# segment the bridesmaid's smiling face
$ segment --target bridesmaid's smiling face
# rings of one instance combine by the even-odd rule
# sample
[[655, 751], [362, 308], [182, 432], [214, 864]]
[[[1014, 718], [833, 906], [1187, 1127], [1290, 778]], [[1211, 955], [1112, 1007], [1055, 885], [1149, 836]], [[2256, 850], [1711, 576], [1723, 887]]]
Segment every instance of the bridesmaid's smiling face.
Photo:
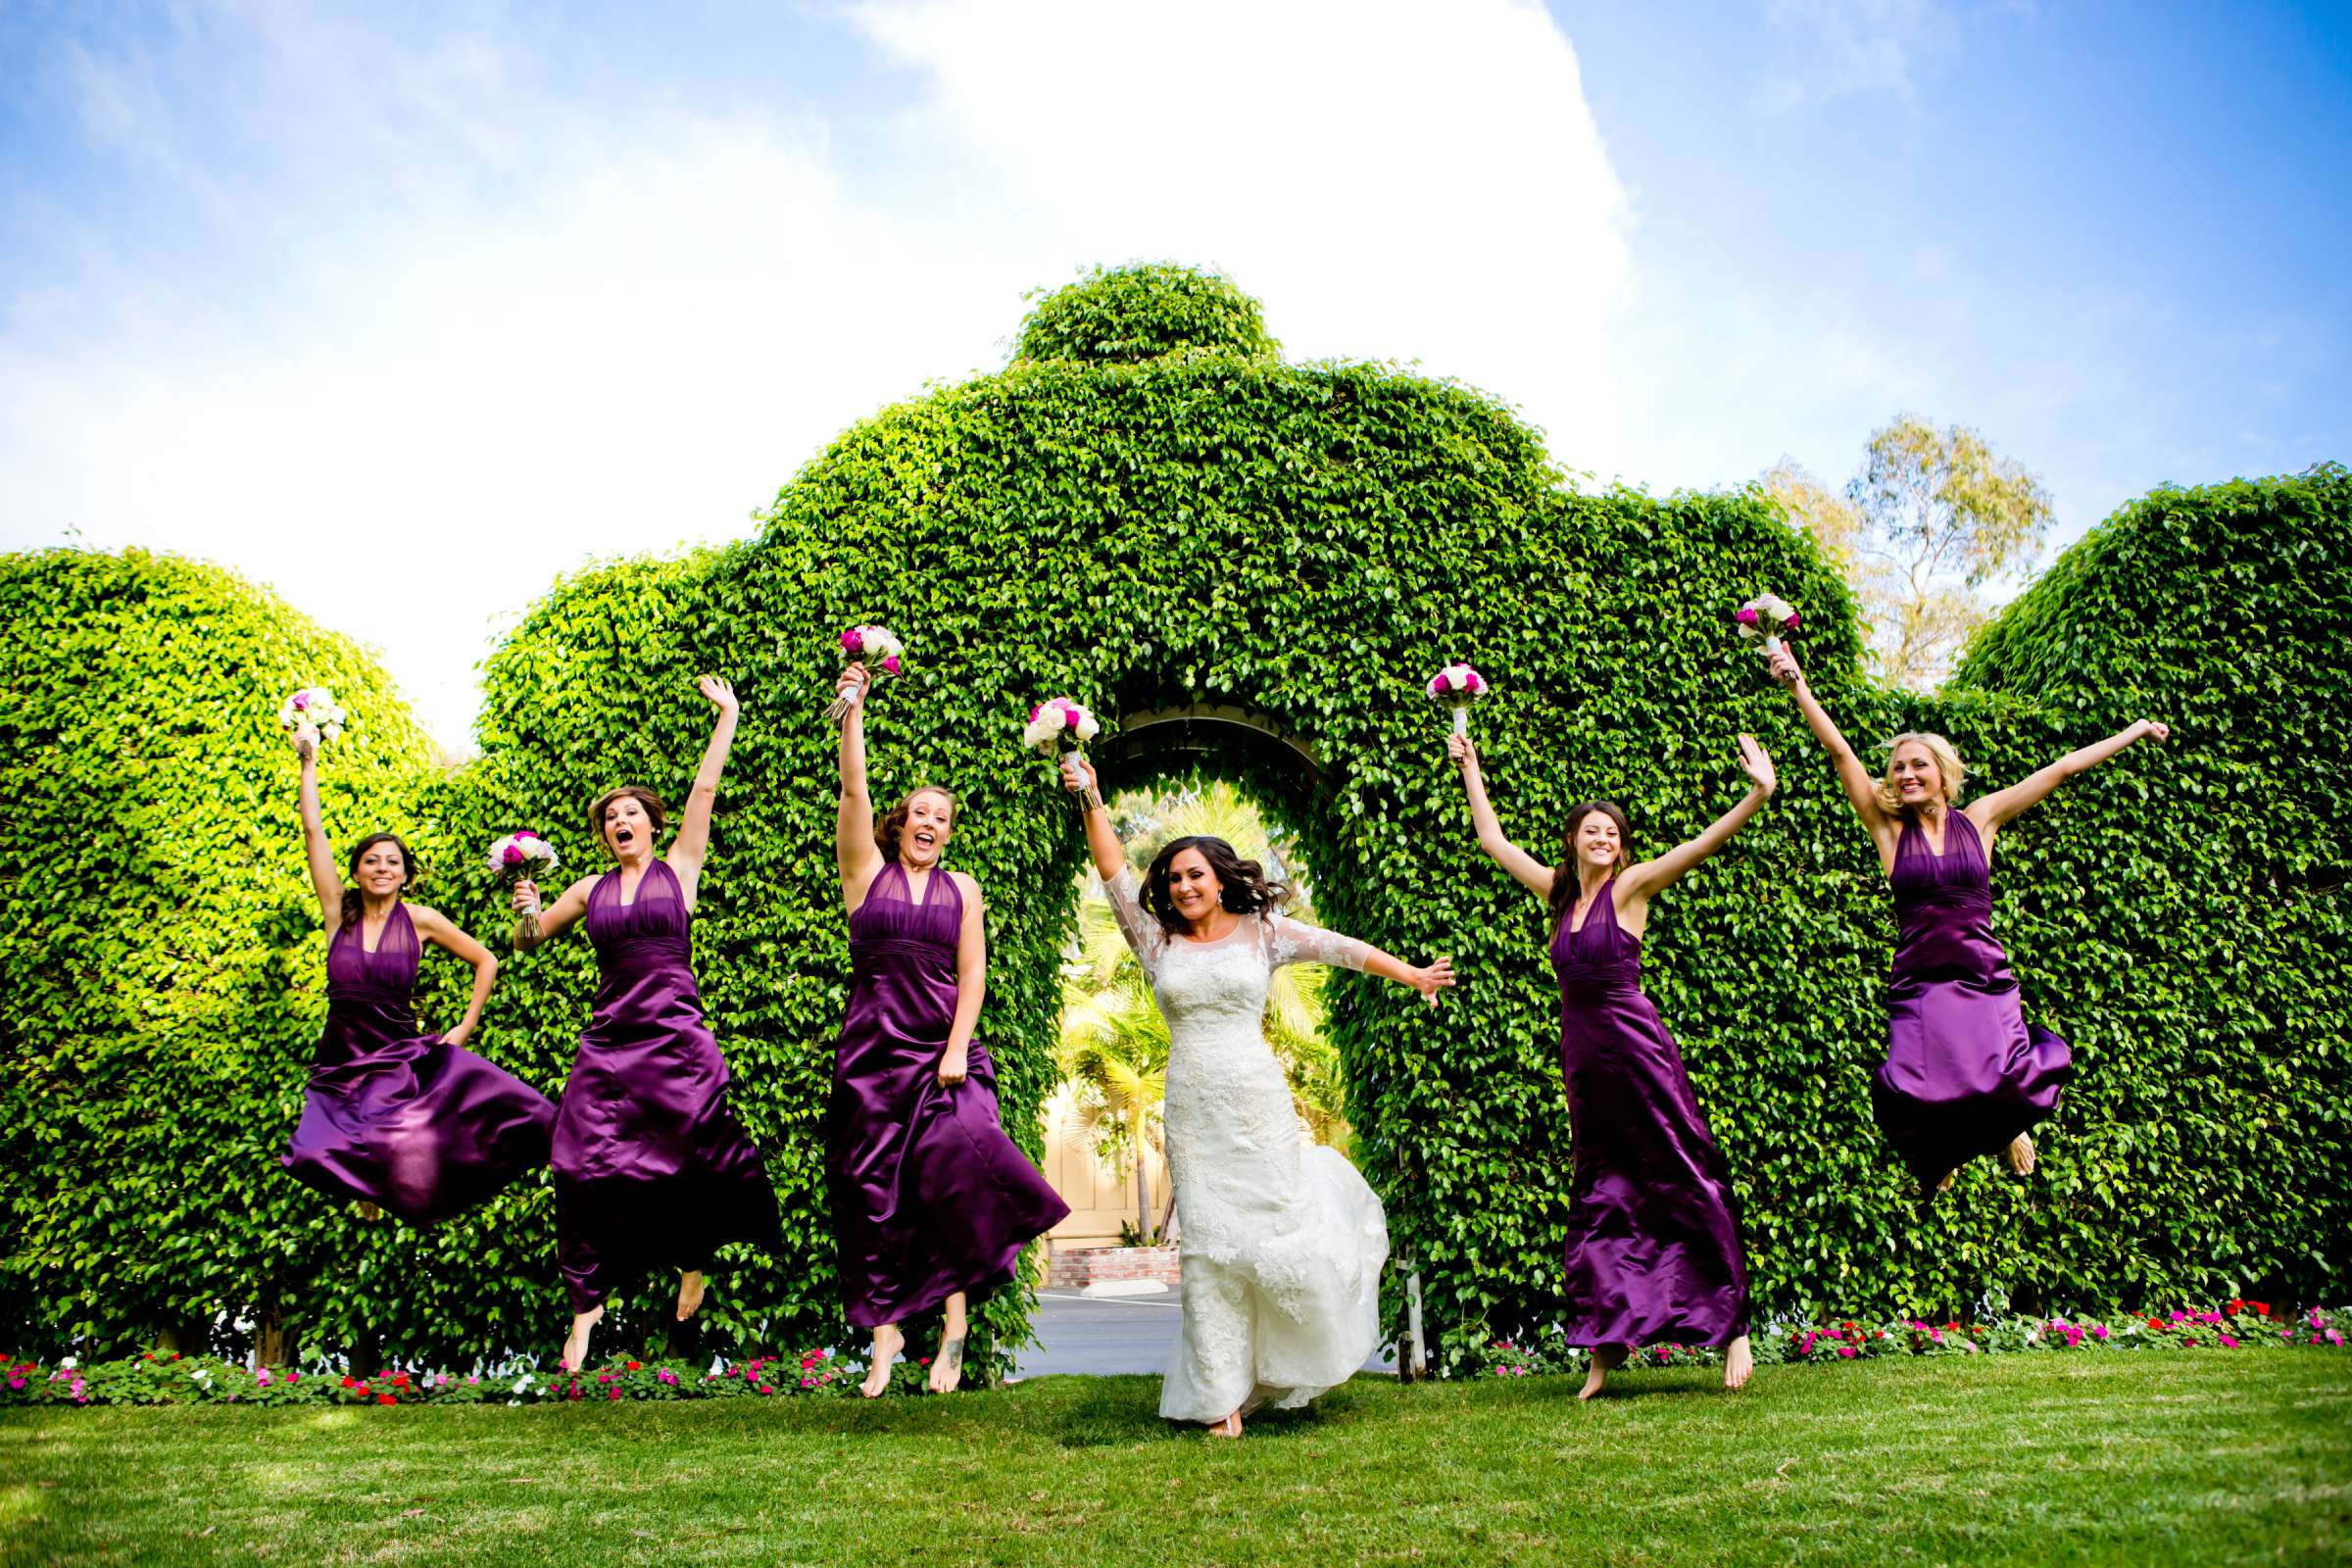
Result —
[[1168, 891], [1170, 903], [1179, 917], [1196, 926], [1207, 920], [1222, 907], [1222, 884], [1204, 856], [1198, 849], [1186, 848], [1170, 861], [1168, 871]]
[[1623, 854], [1622, 838], [1616, 821], [1605, 811], [1594, 810], [1588, 813], [1578, 825], [1575, 837], [1575, 854], [1580, 864], [1607, 868], [1618, 863]]
[[1889, 763], [1887, 777], [1902, 805], [1911, 808], [1947, 801], [1948, 791], [1936, 760], [1926, 746], [1916, 741], [1907, 741], [1896, 747]]
[[398, 893], [408, 881], [408, 868], [404, 853], [395, 841], [386, 840], [368, 846], [360, 856], [355, 870], [355, 881], [366, 896], [380, 900]]
[[605, 808], [602, 829], [608, 849], [616, 858], [626, 861], [640, 860], [650, 857], [655, 835], [652, 822], [642, 803], [632, 796], [623, 795], [610, 802]]
[[900, 858], [906, 870], [920, 871], [937, 866], [952, 836], [954, 811], [953, 802], [944, 792], [927, 790], [916, 794], [906, 805], [906, 820], [899, 835]]

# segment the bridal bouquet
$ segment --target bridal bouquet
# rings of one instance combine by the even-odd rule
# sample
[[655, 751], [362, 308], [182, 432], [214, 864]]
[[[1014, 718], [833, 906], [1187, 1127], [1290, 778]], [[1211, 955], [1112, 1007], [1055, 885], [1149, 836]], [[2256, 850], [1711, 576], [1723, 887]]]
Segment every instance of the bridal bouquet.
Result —
[[1452, 730], [1457, 735], [1466, 735], [1469, 706], [1487, 695], [1489, 687], [1484, 678], [1467, 662], [1454, 662], [1443, 667], [1428, 683], [1427, 692], [1430, 699], [1450, 705], [1453, 716]]
[[500, 838], [490, 846], [486, 865], [503, 887], [511, 889], [519, 881], [527, 879], [536, 882], [560, 867], [560, 860], [553, 846], [527, 828]]
[[[1053, 758], [1065, 749], [1076, 752], [1084, 760], [1084, 745], [1098, 734], [1101, 726], [1090, 710], [1069, 698], [1054, 698], [1033, 707], [1023, 732], [1023, 744]], [[1102, 806], [1099, 794], [1091, 783], [1083, 795], [1089, 809]]]
[[[898, 676], [902, 669], [903, 642], [893, 633], [881, 625], [848, 627], [841, 635], [840, 644], [845, 662], [867, 662], [871, 669], [888, 676]], [[852, 708], [857, 706], [862, 695], [863, 688], [837, 695], [826, 710], [826, 717], [837, 724], [843, 721]]]
[[314, 729], [320, 743], [334, 742], [339, 739], [347, 714], [335, 702], [329, 689], [321, 687], [300, 689], [287, 698], [279, 710], [278, 719], [283, 729], [291, 735], [306, 727]]
[[1745, 640], [1762, 642], [1760, 652], [1768, 659], [1782, 650], [1782, 634], [1793, 634], [1799, 627], [1800, 617], [1794, 609], [1777, 596], [1765, 593], [1740, 606], [1733, 614], [1740, 636]]

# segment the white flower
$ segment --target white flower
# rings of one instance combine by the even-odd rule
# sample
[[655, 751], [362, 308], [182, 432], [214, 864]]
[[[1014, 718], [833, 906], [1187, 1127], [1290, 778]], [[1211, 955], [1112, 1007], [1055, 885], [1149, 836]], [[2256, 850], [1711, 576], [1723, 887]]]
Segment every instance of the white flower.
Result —
[[1023, 732], [1023, 742], [1027, 747], [1051, 753], [1065, 736], [1074, 738], [1081, 744], [1092, 740], [1100, 731], [1100, 724], [1089, 710], [1067, 698], [1054, 698], [1035, 707]]
[[74, 1370], [78, 1364], [77, 1357], [69, 1355], [62, 1358], [59, 1364], [61, 1369], [69, 1371]]
[[528, 1392], [532, 1380], [530, 1375], [526, 1373], [515, 1381], [512, 1391], [517, 1395]]

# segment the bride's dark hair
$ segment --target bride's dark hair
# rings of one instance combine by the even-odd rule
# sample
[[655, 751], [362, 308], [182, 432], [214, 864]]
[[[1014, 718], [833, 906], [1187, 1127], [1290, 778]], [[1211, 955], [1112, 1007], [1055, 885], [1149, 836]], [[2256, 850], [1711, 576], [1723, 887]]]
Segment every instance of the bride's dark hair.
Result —
[[1191, 835], [1173, 840], [1154, 857], [1145, 876], [1142, 904], [1170, 934], [1181, 934], [1188, 925], [1175, 909], [1169, 892], [1171, 863], [1177, 855], [1189, 849], [1200, 852], [1220, 884], [1220, 906], [1229, 912], [1267, 914], [1288, 899], [1290, 890], [1285, 884], [1268, 879], [1260, 862], [1243, 859], [1227, 841], [1212, 836]]

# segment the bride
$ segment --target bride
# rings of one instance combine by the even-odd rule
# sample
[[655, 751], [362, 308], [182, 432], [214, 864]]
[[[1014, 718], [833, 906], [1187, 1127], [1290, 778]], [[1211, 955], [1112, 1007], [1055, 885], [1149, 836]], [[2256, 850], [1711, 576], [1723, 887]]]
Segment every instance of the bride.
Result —
[[1085, 835], [1124, 937], [1137, 956], [1171, 1031], [1163, 1118], [1165, 1146], [1181, 1222], [1181, 1319], [1159, 1409], [1165, 1419], [1206, 1423], [1212, 1436], [1240, 1437], [1243, 1415], [1264, 1403], [1296, 1408], [1353, 1374], [1379, 1342], [1378, 1282], [1389, 1247], [1383, 1205], [1351, 1164], [1328, 1147], [1302, 1147], [1287, 1079], [1263, 1037], [1262, 1016], [1273, 968], [1295, 961], [1336, 964], [1408, 985], [1430, 999], [1454, 981], [1448, 959], [1416, 969], [1359, 941], [1291, 921], [1275, 911], [1285, 891], [1219, 838], [1186, 837], [1160, 851], [1140, 890], [1085, 763], [1072, 754], [1061, 761], [1064, 787], [1086, 802]]

